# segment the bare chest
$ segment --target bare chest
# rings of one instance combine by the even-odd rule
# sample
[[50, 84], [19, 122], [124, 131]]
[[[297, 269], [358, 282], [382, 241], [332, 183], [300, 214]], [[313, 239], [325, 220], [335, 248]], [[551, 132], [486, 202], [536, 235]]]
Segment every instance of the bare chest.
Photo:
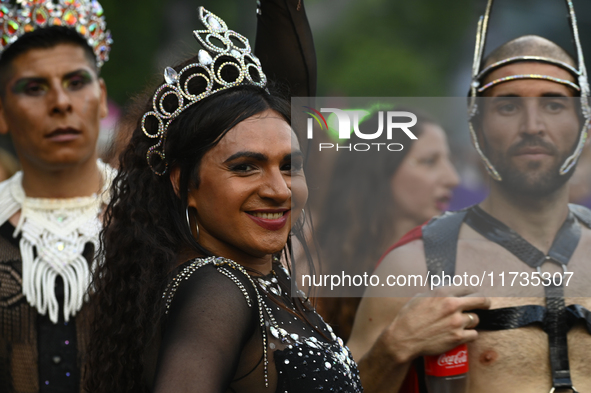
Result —
[[[490, 393], [499, 391], [533, 393], [549, 391], [551, 386], [551, 377], [548, 339], [547, 335], [538, 325], [516, 329], [489, 332], [484, 331], [479, 332], [479, 338], [469, 346], [470, 369], [470, 393]], [[485, 278], [477, 290], [491, 297], [492, 309], [525, 305], [538, 305], [545, 306], [545, 294], [543, 282], [539, 283], [536, 277], [539, 273], [549, 273], [549, 277], [565, 278], [563, 268], [553, 263], [544, 263], [540, 272], [528, 266], [507, 250], [484, 239], [472, 238], [465, 241], [459, 240], [455, 274], [478, 275]], [[585, 229], [581, 240], [567, 266], [567, 270], [570, 274], [570, 282], [562, 281], [566, 305], [579, 304], [591, 310], [591, 274], [591, 233]], [[569, 359], [573, 383], [580, 392], [591, 391], [591, 336], [583, 324], [579, 322], [568, 334]]]
[[[517, 391], [527, 393], [545, 392], [550, 390], [551, 384], [551, 376], [548, 337], [538, 325], [516, 329], [490, 332], [480, 331], [478, 339], [469, 345], [470, 375], [471, 388], [470, 393], [508, 392]], [[574, 385], [580, 392], [591, 391], [591, 376], [589, 372], [591, 365], [591, 336], [582, 324], [577, 324], [568, 334], [569, 359], [572, 379]], [[493, 298], [492, 307], [497, 308], [529, 304], [543, 304], [543, 299], [527, 298]], [[589, 309], [591, 305], [591, 299], [570, 299], [566, 298], [566, 305], [575, 303], [580, 304]]]

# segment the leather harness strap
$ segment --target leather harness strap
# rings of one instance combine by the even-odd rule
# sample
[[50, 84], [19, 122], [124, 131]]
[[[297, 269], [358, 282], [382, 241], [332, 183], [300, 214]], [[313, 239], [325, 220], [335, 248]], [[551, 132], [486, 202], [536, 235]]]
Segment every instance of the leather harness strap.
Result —
[[[467, 213], [464, 222], [484, 237], [502, 246], [530, 267], [538, 269], [548, 260], [560, 264], [565, 269], [581, 238], [581, 227], [570, 210], [568, 216], [559, 230], [547, 255], [522, 238], [518, 233], [487, 213], [478, 206], [473, 206]], [[553, 385], [555, 389], [574, 389], [570, 373], [567, 338], [566, 311], [564, 299], [564, 291], [562, 286], [551, 285], [544, 287], [546, 298], [546, 312], [542, 327], [548, 336]]]
[[[581, 229], [577, 219], [591, 228], [591, 211], [581, 206], [569, 205], [570, 211], [568, 216], [559, 231], [547, 255], [532, 245], [511, 229], [476, 206], [454, 213], [447, 213], [429, 222], [423, 229], [423, 238], [427, 267], [431, 274], [455, 274], [455, 268], [459, 230], [464, 222], [487, 239], [500, 245], [512, 253], [529, 266], [539, 270], [543, 263], [549, 261], [561, 265], [564, 271], [577, 246], [581, 236]], [[586, 322], [587, 330], [591, 335], [591, 312], [579, 305], [565, 307], [563, 287], [559, 286], [546, 286], [545, 290], [546, 294], [546, 307], [533, 305], [489, 310], [479, 310], [473, 311], [480, 317], [479, 330], [504, 330], [539, 324], [548, 336], [549, 340], [553, 385], [552, 391], [570, 390], [576, 392], [571, 380], [568, 356], [567, 333], [579, 320]]]
[[432, 275], [440, 275], [443, 273], [453, 276], [455, 271], [458, 237], [461, 226], [467, 213], [467, 209], [456, 212], [448, 212], [429, 221], [427, 225], [423, 227], [422, 232], [425, 256], [427, 267]]
[[[469, 312], [476, 314], [479, 318], [478, 330], [492, 331], [514, 329], [538, 324], [543, 327], [546, 318], [547, 308], [539, 305], [527, 305], [525, 306], [511, 307], [488, 310], [473, 310]], [[578, 304], [566, 306], [565, 318], [567, 330], [569, 330], [580, 322], [584, 323], [589, 334], [591, 334], [591, 312]]]

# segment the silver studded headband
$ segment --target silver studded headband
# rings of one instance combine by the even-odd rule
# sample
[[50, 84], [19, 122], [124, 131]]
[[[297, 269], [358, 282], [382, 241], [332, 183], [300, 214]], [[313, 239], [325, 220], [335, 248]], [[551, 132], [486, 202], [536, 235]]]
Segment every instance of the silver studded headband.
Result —
[[[232, 30], [228, 30], [226, 23], [220, 18], [200, 6], [199, 10], [199, 20], [206, 30], [197, 30], [193, 32], [195, 37], [201, 44], [204, 49], [199, 50], [198, 57], [198, 63], [189, 64], [178, 72], [170, 67], [166, 68], [164, 74], [165, 83], [156, 90], [152, 99], [152, 110], [144, 114], [141, 123], [142, 130], [146, 136], [157, 140], [156, 144], [149, 148], [147, 152], [147, 161], [153, 172], [158, 175], [162, 175], [167, 172], [168, 165], [165, 154], [165, 142], [169, 125], [186, 109], [205, 98], [214, 94], [232, 87], [245, 84], [265, 87], [267, 82], [266, 77], [262, 70], [259, 59], [252, 53], [248, 39]], [[222, 70], [226, 67], [232, 67], [238, 72], [234, 80], [226, 80], [222, 75]], [[197, 78], [201, 78], [204, 83], [205, 87], [199, 91], [191, 91], [190, 82]], [[165, 98], [175, 96], [177, 103], [172, 110], [165, 108]], [[151, 133], [146, 126], [147, 120], [155, 120], [158, 125], [156, 133]], [[156, 169], [158, 161], [165, 167], [161, 170]], [[217, 46], [213, 39], [222, 44]]]
[[[498, 181], [503, 179], [483, 152], [479, 143], [472, 121], [478, 110], [477, 97], [487, 89], [499, 84], [521, 79], [530, 79], [547, 80], [568, 86], [580, 92], [581, 102], [581, 109], [584, 121], [578, 142], [572, 154], [565, 161], [559, 170], [560, 175], [565, 175], [574, 167], [583, 150], [584, 145], [588, 136], [588, 129], [591, 118], [591, 109], [589, 105], [589, 85], [582, 48], [580, 41], [576, 16], [572, 0], [565, 0], [569, 15], [569, 19], [577, 56], [577, 68], [566, 63], [550, 58], [538, 56], [517, 56], [502, 60], [481, 69], [488, 30], [488, 25], [494, 0], [488, 0], [485, 14], [480, 17], [477, 28], [476, 41], [472, 73], [472, 81], [470, 89], [469, 114], [469, 127], [472, 141], [488, 172], [492, 178]], [[568, 71], [575, 77], [576, 83], [567, 80], [546, 75], [534, 74], [524, 74], [514, 75], [494, 80], [482, 86], [484, 77], [500, 67], [510, 64], [523, 61], [538, 62], [555, 65]]]

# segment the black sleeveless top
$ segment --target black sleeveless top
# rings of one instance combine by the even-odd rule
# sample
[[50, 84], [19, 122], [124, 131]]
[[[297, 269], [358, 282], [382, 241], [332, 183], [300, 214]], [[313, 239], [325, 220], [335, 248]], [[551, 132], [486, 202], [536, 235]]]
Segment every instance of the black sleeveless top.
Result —
[[[248, 273], [241, 265], [227, 259], [211, 257], [204, 259], [196, 259], [183, 264], [165, 292], [166, 305], [163, 340], [160, 350], [157, 379], [179, 379], [179, 374], [174, 372], [181, 366], [188, 371], [180, 376], [186, 380], [173, 382], [183, 386], [198, 383], [201, 391], [270, 392], [300, 392], [317, 391], [340, 392], [362, 392], [357, 368], [348, 349], [332, 330], [312, 308], [307, 300], [290, 297], [291, 281], [286, 270], [276, 261], [271, 275], [257, 277]], [[298, 302], [305, 311], [297, 312]], [[167, 385], [171, 391], [176, 387]]]

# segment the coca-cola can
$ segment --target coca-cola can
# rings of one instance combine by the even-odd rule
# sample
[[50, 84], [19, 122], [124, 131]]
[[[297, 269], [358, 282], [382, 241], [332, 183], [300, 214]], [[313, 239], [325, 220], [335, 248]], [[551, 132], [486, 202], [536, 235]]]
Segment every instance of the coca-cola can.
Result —
[[433, 356], [425, 356], [425, 373], [430, 376], [443, 377], [453, 376], [468, 373], [469, 369], [467, 344], [463, 344], [441, 355]]

